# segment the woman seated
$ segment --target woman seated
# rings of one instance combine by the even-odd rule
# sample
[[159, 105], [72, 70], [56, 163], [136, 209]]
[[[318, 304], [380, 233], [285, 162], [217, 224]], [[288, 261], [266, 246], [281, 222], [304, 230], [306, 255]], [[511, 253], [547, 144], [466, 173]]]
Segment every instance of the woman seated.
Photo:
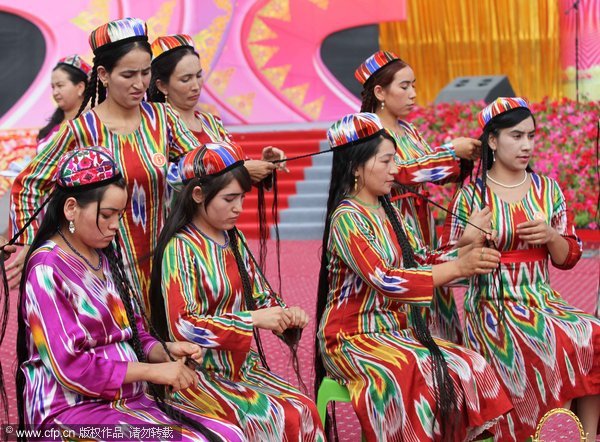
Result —
[[[251, 189], [251, 179], [243, 164], [244, 156], [240, 147], [230, 142], [210, 143], [187, 154], [180, 161], [177, 181], [185, 185], [179, 193], [159, 239], [154, 259], [151, 289], [152, 323], [160, 335], [179, 341], [196, 343], [207, 349], [197, 369], [198, 383], [187, 389], [173, 392], [172, 398], [178, 402], [206, 411], [241, 427], [250, 441], [324, 441], [322, 427], [314, 402], [268, 370], [260, 341], [259, 329], [270, 330], [280, 335], [293, 347], [297, 330], [305, 327], [309, 321], [306, 313], [299, 307], [288, 307], [278, 295], [273, 292], [253, 259], [242, 235], [235, 227], [245, 195]], [[256, 339], [258, 352], [252, 349], [253, 335]]]
[[389, 195], [397, 169], [394, 161], [395, 149], [394, 139], [385, 130], [376, 114], [363, 113], [347, 115], [328, 130], [328, 138], [334, 154], [324, 236], [317, 306], [318, 323], [316, 361], [317, 384], [326, 375], [346, 385], [366, 439], [370, 441], [394, 441], [473, 440], [510, 409], [511, 405], [493, 371], [480, 355], [451, 343], [431, 338], [422, 315], [414, 315], [415, 325], [407, 324], [406, 305], [426, 307], [431, 304], [435, 288], [461, 277], [488, 273], [498, 266], [500, 253], [482, 246], [482, 236], [472, 245], [445, 253], [426, 250], [404, 221], [398, 209], [390, 203]]

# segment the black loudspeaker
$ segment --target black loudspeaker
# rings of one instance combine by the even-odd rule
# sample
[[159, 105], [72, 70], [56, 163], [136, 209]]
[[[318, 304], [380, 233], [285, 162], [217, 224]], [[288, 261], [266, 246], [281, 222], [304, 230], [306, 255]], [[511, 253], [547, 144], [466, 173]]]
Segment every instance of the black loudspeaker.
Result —
[[466, 77], [457, 77], [442, 89], [435, 99], [434, 103], [451, 102], [460, 102], [477, 101], [482, 100], [489, 103], [499, 97], [511, 97], [516, 96], [510, 84], [507, 76], [468, 76]]

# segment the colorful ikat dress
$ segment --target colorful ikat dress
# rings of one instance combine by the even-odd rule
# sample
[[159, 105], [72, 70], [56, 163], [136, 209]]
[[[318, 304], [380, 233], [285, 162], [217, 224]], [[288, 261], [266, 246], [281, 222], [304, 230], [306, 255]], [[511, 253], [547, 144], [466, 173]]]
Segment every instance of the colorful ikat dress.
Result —
[[[455, 258], [457, 251], [427, 253], [413, 233], [408, 232], [420, 268], [403, 269], [400, 248], [390, 222], [350, 199], [343, 201], [333, 214], [327, 252], [328, 259], [329, 291], [326, 306], [317, 334], [327, 375], [348, 386], [353, 406], [368, 441], [405, 441], [418, 442], [440, 440], [438, 419], [434, 419], [436, 401], [432, 375], [430, 353], [416, 338], [412, 329], [408, 327], [404, 304], [429, 307], [434, 293], [431, 264]], [[479, 354], [449, 342], [436, 339], [446, 359], [457, 391], [459, 420], [453, 439], [457, 441], [469, 440], [496, 422], [511, 406], [493, 370]]]
[[[44, 149], [15, 180], [12, 192], [12, 212], [14, 233], [22, 227], [51, 190], [58, 160], [64, 152], [80, 147], [103, 146], [111, 151], [127, 183], [129, 203], [120, 225], [119, 233], [125, 244], [124, 259], [128, 272], [128, 276], [138, 294], [147, 302], [150, 279], [152, 255], [167, 212], [168, 202], [166, 179], [169, 163], [199, 144], [193, 134], [185, 128], [184, 124], [170, 106], [158, 103], [141, 102], [140, 106], [141, 124], [136, 130], [126, 135], [115, 134], [105, 126], [92, 109], [73, 120], [65, 122], [47, 143]], [[24, 244], [31, 243], [39, 225], [39, 220], [35, 220], [22, 236]]]
[[[43, 430], [58, 427], [64, 430], [73, 430], [75, 434], [97, 435], [91, 440], [110, 440], [105, 430], [116, 433], [116, 424], [128, 424], [136, 428], [151, 425], [179, 425], [161, 411], [154, 400], [145, 393], [145, 382], [124, 383], [128, 362], [136, 362], [137, 358], [130, 341], [132, 334], [122, 301], [114, 285], [106, 257], [103, 262], [104, 281], [95, 275], [83, 262], [64, 251], [52, 241], [48, 241], [32, 254], [26, 270], [27, 279], [21, 311], [25, 326], [28, 357], [20, 368], [25, 376], [26, 384], [24, 393], [25, 423]], [[190, 418], [211, 429], [226, 442], [246, 440], [237, 427], [217, 419], [209, 418], [188, 407], [178, 407]], [[158, 342], [143, 329], [142, 319], [138, 317], [139, 338], [146, 356]], [[172, 435], [182, 441], [203, 441], [204, 437], [189, 429], [184, 429], [182, 435]], [[132, 439], [132, 434], [124, 433], [126, 439]], [[99, 430], [91, 433], [90, 425]]]
[[[206, 349], [201, 369], [197, 370], [199, 381], [197, 386], [174, 394], [173, 399], [186, 405], [199, 408], [210, 415], [226, 420], [240, 427], [250, 441], [292, 441], [297, 442], [324, 441], [323, 429], [314, 403], [286, 381], [263, 368], [255, 351], [251, 347], [253, 339], [253, 328], [251, 314], [245, 307], [241, 278], [231, 247], [224, 238], [225, 245], [220, 245], [202, 234], [194, 225], [190, 224], [177, 233], [168, 244], [163, 255], [162, 282], [169, 332], [174, 340], [194, 342]], [[285, 305], [280, 297], [266, 288], [244, 249], [239, 247], [254, 284], [254, 295], [258, 309]]]
[[[548, 177], [531, 174], [531, 186], [527, 194], [518, 202], [506, 203], [487, 187], [486, 202], [492, 212], [492, 228], [498, 232], [497, 245], [502, 254], [500, 272], [484, 278], [484, 284], [480, 286], [478, 278], [471, 279], [465, 298], [465, 326], [464, 335], [468, 346], [484, 356], [495, 369], [514, 405], [514, 409], [500, 425], [501, 432], [496, 432], [496, 441], [522, 441], [532, 435], [539, 420], [547, 411], [577, 397], [600, 394], [600, 321], [565, 302], [558, 293], [551, 288], [548, 269], [550, 257], [546, 247], [531, 246], [521, 240], [515, 232], [518, 224], [541, 217], [569, 242], [569, 253], [563, 265], [552, 264], [559, 269], [571, 269], [581, 257], [581, 249], [567, 210], [565, 199], [557, 183]], [[480, 207], [481, 195], [481, 180], [462, 189], [455, 198], [451, 209], [463, 218], [468, 218], [472, 207]], [[460, 219], [448, 217], [442, 240], [454, 243], [462, 236], [465, 225]], [[504, 319], [499, 320], [499, 278], [502, 278]], [[477, 189], [473, 203], [473, 190]]]
[[[460, 162], [456, 157], [453, 146], [449, 143], [435, 148], [431, 147], [412, 124], [398, 119], [399, 124], [404, 128], [405, 133], [402, 137], [392, 131], [388, 131], [396, 143], [396, 155], [395, 160], [399, 170], [396, 181], [409, 187], [412, 193], [405, 193], [392, 188], [392, 200], [421, 242], [434, 250], [438, 244], [433, 214], [426, 201], [414, 195], [417, 194], [429, 196], [425, 183], [433, 183], [440, 185], [458, 181], [460, 176]], [[462, 344], [462, 330], [456, 305], [451, 289], [443, 287], [435, 288], [435, 294], [430, 309], [425, 312], [428, 325], [433, 335], [459, 344]]]

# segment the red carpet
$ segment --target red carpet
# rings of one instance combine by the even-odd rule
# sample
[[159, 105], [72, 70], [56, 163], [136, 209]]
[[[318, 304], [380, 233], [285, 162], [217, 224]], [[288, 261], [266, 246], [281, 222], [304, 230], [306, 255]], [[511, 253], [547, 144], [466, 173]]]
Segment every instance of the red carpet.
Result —
[[[282, 253], [281, 263], [282, 269], [282, 296], [289, 305], [299, 305], [307, 311], [310, 317], [314, 317], [315, 301], [320, 255], [320, 241], [286, 241], [281, 243]], [[595, 243], [594, 257], [583, 258], [575, 268], [569, 271], [559, 271], [551, 266], [551, 278], [553, 286], [572, 304], [588, 312], [594, 312], [597, 300], [600, 271], [599, 244]], [[289, 352], [282, 342], [269, 333], [263, 331], [263, 340], [270, 368], [296, 384], [295, 377], [290, 360]], [[0, 359], [6, 374], [14, 371], [16, 327], [15, 309], [16, 299], [16, 291], [11, 293], [11, 312], [4, 344], [0, 350]], [[314, 335], [314, 320], [304, 332], [299, 350], [299, 355], [303, 379], [312, 393], [313, 370], [312, 366]], [[337, 407], [338, 428], [341, 441], [360, 441], [360, 432], [354, 413], [348, 405], [342, 404]], [[267, 274], [273, 287], [277, 287], [274, 243], [270, 240], [267, 267]], [[15, 397], [14, 380], [7, 376], [7, 387], [11, 409], [11, 421], [16, 423]], [[257, 241], [251, 241], [250, 245], [255, 252], [257, 249]], [[460, 306], [463, 300], [457, 295], [457, 302]]]
[[[325, 139], [325, 130], [306, 130], [302, 131], [260, 132], [232, 134], [234, 139], [242, 146], [246, 154], [253, 159], [260, 159], [263, 147], [272, 146], [282, 149], [289, 158], [319, 151], [319, 143]], [[289, 196], [296, 193], [296, 182], [304, 178], [304, 169], [312, 163], [309, 157], [293, 161], [288, 164], [289, 173], [278, 172], [278, 192], [279, 196], [278, 205], [280, 210], [287, 208]], [[258, 238], [257, 190], [255, 189], [246, 196], [244, 204], [244, 211], [238, 222], [238, 226], [248, 238]], [[270, 226], [273, 222], [270, 209], [273, 199], [272, 192], [266, 192], [267, 218]]]

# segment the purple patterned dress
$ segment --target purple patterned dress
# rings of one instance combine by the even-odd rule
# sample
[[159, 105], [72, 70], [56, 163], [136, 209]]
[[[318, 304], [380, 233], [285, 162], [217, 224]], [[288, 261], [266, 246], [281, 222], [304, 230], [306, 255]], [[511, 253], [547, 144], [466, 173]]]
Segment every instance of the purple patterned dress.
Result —
[[[151, 425], [159, 426], [172, 424], [173, 420], [163, 413], [152, 398], [146, 394], [144, 382], [124, 383], [128, 362], [138, 361], [129, 341], [132, 335], [121, 299], [114, 285], [106, 259], [102, 260], [105, 280], [99, 278], [80, 260], [67, 253], [52, 241], [48, 241], [33, 253], [27, 267], [27, 280], [21, 310], [25, 323], [28, 357], [21, 367], [26, 379], [24, 395], [25, 423], [43, 429], [54, 427], [81, 430], [81, 426], [122, 425], [134, 426]], [[201, 415], [198, 411], [178, 406], [185, 414], [209, 428], [227, 441], [245, 440], [241, 432], [231, 424]], [[138, 316], [139, 337], [144, 351], [147, 355], [157, 341], [143, 329], [142, 320]], [[184, 429], [179, 441], [205, 440], [203, 436], [189, 429]], [[99, 434], [93, 439], [110, 439]]]

